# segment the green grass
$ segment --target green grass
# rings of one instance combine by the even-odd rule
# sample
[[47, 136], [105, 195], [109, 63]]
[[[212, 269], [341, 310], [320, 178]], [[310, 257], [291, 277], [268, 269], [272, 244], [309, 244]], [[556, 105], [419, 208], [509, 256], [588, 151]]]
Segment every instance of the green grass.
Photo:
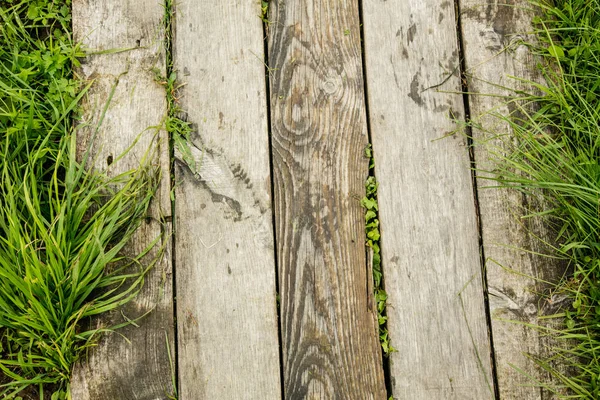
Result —
[[553, 290], [570, 296], [572, 306], [556, 316], [565, 322], [559, 330], [545, 330], [559, 343], [551, 359], [537, 359], [538, 364], [553, 376], [553, 381], [539, 383], [562, 398], [595, 399], [600, 397], [600, 124], [600, 2], [596, 0], [558, 0], [535, 3], [544, 12], [534, 21], [538, 29], [539, 43], [531, 47], [543, 60], [541, 71], [545, 79], [545, 85], [534, 83], [536, 94], [521, 94], [513, 103], [515, 111], [511, 115], [497, 116], [512, 127], [515, 135], [503, 144], [510, 148], [508, 157], [502, 150], [496, 153], [496, 169], [489, 171], [499, 186], [511, 188], [543, 200], [547, 207], [543, 212], [538, 213], [556, 233], [556, 256], [569, 260], [574, 272]]
[[[391, 344], [387, 324], [386, 308], [387, 302], [387, 294], [384, 289], [380, 250], [380, 237], [378, 213], [377, 192], [378, 184], [374, 175], [370, 174], [365, 183], [366, 195], [360, 202], [365, 209], [365, 225], [366, 243], [367, 247], [371, 249], [374, 287], [374, 295], [377, 309], [378, 323], [378, 330], [380, 342], [384, 355], [388, 355], [395, 350]], [[365, 150], [365, 155], [370, 161], [369, 169], [374, 173], [374, 158], [370, 144]]]
[[121, 252], [145, 216], [158, 183], [159, 173], [150, 163], [152, 148], [148, 152], [140, 167], [112, 178], [84, 169], [87, 153], [79, 164], [76, 154], [74, 119], [78, 114], [78, 103], [87, 90], [73, 75], [72, 66], [78, 66], [78, 58], [84, 55], [72, 39], [70, 31], [70, 1], [0, 0], [0, 369], [5, 377], [0, 380], [0, 396], [12, 399], [24, 393], [54, 400], [69, 398], [69, 381], [74, 363], [101, 333], [116, 327], [85, 330], [83, 321], [114, 309], [132, 299], [140, 289], [145, 273], [152, 263], [142, 259], [159, 238], [141, 253], [125, 256]]
[[166, 59], [166, 76], [162, 76], [161, 71], [155, 71], [156, 81], [164, 87], [166, 92], [167, 106], [167, 114], [165, 122], [165, 128], [169, 134], [171, 159], [173, 160], [175, 155], [174, 152], [177, 151], [179, 156], [188, 166], [193, 173], [199, 173], [199, 163], [194, 157], [190, 146], [192, 129], [191, 124], [182, 118], [183, 112], [178, 101], [178, 91], [183, 85], [178, 79], [178, 74], [174, 67], [172, 47], [173, 40], [172, 36], [176, 10], [174, 0], [165, 0], [165, 12], [163, 20], [163, 27], [165, 34], [164, 44]]

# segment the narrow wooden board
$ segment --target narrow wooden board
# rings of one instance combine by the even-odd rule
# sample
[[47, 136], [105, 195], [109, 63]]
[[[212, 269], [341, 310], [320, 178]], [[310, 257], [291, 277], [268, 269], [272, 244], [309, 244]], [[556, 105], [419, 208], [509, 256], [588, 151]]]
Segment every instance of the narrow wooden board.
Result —
[[175, 166], [176, 188], [176, 266], [180, 393], [181, 399], [279, 399], [281, 394], [276, 299], [276, 276], [270, 192], [269, 148], [263, 36], [260, 3], [256, 1], [232, 0], [207, 5], [202, 2], [184, 1], [176, 3], [175, 20], [174, 62], [183, 86], [179, 92], [181, 105], [195, 129], [190, 147], [197, 162], [198, 170], [182, 161], [182, 155], [176, 155]]
[[358, 10], [358, 3], [349, 0], [270, 1], [269, 50], [272, 120], [274, 192], [278, 258], [285, 397], [291, 399], [385, 399], [385, 391], [382, 364], [373, 310], [369, 308], [372, 293], [368, 288], [372, 277], [367, 271], [364, 241], [364, 211], [359, 203], [365, 192], [364, 184], [368, 174], [364, 150], [368, 142], [367, 135]]
[[392, 354], [390, 364], [393, 398], [417, 400], [442, 399], [489, 399], [494, 397], [488, 330], [485, 311], [475, 206], [465, 137], [453, 120], [464, 121], [464, 107], [460, 93], [459, 64], [454, 9], [454, 2], [438, 0], [390, 0], [363, 2], [364, 39], [369, 107], [376, 176], [379, 182], [378, 194], [382, 241], [382, 262], [388, 296], [388, 324], [392, 344], [398, 351]]
[[[83, 103], [83, 119], [78, 135], [78, 152], [81, 156], [89, 144], [111, 94], [112, 98], [95, 141], [91, 143], [93, 164], [89, 166], [106, 171], [110, 175], [136, 168], [150, 146], [159, 146], [155, 161], [162, 169], [161, 186], [152, 206], [150, 216], [135, 235], [130, 249], [132, 253], [141, 251], [161, 234], [161, 229], [170, 229], [170, 223], [161, 224], [161, 220], [170, 216], [168, 143], [165, 131], [157, 130], [166, 114], [165, 90], [154, 80], [153, 68], [165, 72], [162, 26], [161, 22], [164, 11], [160, 3], [137, 0], [102, 1], [74, 0], [73, 5], [73, 28], [75, 39], [93, 51], [129, 49], [118, 53], [92, 55], [83, 60], [78, 72], [84, 80], [94, 80], [93, 85]], [[170, 240], [167, 235], [166, 241], [154, 248], [148, 259], [152, 259], [163, 245], [167, 251], [147, 276], [144, 288], [137, 298], [118, 311], [94, 321], [95, 326], [106, 327], [126, 322], [126, 318], [135, 319], [149, 312], [147, 316], [136, 322], [140, 327], [130, 326], [107, 336], [76, 366], [72, 381], [72, 398], [78, 400], [133, 399], [146, 400], [165, 399], [173, 390], [171, 383], [172, 370], [167, 349], [174, 350], [173, 309]], [[140, 140], [122, 160], [116, 160], [136, 139]]]
[[[538, 317], [542, 312], [541, 287], [536, 278], [554, 282], [564, 269], [555, 261], [531, 253], [549, 251], [541, 248], [538, 237], [548, 237], [548, 231], [534, 219], [523, 220], [519, 218], [535, 210], [531, 199], [514, 191], [482, 188], [492, 184], [481, 171], [477, 181], [486, 267], [499, 391], [502, 399], [535, 400], [549, 398], [526, 375], [539, 379], [541, 372], [527, 355], [542, 355], [544, 339], [539, 332], [522, 324], [540, 324]], [[531, 92], [531, 85], [513, 80], [510, 76], [542, 82], [536, 67], [537, 61], [524, 43], [536, 40], [531, 34], [534, 11], [527, 0], [482, 3], [476, 0], [461, 1], [461, 15], [468, 80], [470, 109], [472, 118], [483, 130], [473, 129], [476, 144], [475, 155], [478, 170], [493, 169], [489, 151], [501, 152], [502, 142], [489, 139], [496, 135], [503, 137], [511, 134], [510, 127], [487, 113], [491, 112], [507, 115], [511, 112], [506, 102], [511, 92], [507, 87]]]

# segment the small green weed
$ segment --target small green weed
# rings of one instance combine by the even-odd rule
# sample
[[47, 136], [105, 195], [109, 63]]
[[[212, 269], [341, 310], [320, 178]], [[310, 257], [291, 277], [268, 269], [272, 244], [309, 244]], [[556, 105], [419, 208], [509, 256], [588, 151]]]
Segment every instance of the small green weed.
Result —
[[[365, 217], [366, 227], [366, 244], [372, 251], [372, 257], [374, 288], [374, 294], [377, 307], [380, 342], [385, 356], [396, 350], [391, 345], [389, 335], [386, 324], [388, 319], [385, 313], [387, 298], [387, 294], [383, 288], [383, 277], [381, 265], [380, 246], [380, 238], [378, 214], [377, 192], [378, 184], [374, 176], [372, 175], [367, 178], [365, 185], [366, 189], [366, 195], [361, 201], [362, 206], [366, 209]], [[365, 150], [365, 156], [370, 159], [369, 169], [373, 171], [374, 165], [374, 159], [371, 146], [370, 144]]]
[[269, 10], [269, 1], [267, 0], [261, 0], [261, 13], [260, 17], [263, 22], [263, 23], [268, 24], [269, 22], [268, 18]]

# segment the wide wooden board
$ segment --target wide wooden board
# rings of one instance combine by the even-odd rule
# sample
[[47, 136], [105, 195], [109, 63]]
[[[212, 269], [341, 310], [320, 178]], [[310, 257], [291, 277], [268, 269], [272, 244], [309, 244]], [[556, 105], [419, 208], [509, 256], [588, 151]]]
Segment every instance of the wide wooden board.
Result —
[[359, 203], [364, 194], [368, 160], [364, 157], [367, 135], [358, 10], [358, 2], [349, 0], [270, 1], [269, 54], [274, 192], [281, 307], [281, 326], [285, 397], [291, 399], [385, 399], [385, 391], [382, 364], [372, 303], [365, 253], [364, 211]]
[[390, 0], [363, 2], [364, 39], [370, 122], [378, 188], [382, 242], [382, 262], [388, 296], [388, 324], [392, 344], [398, 351], [392, 354], [390, 364], [393, 398], [414, 400], [447, 399], [492, 399], [494, 394], [490, 355], [491, 351], [485, 312], [475, 206], [465, 137], [453, 120], [464, 121], [464, 108], [460, 93], [458, 44], [453, 2], [438, 0]]
[[[166, 133], [158, 128], [166, 114], [165, 90], [155, 82], [153, 68], [165, 72], [162, 23], [164, 10], [160, 3], [137, 0], [102, 1], [74, 0], [73, 5], [73, 28], [75, 39], [93, 52], [106, 52], [85, 57], [78, 72], [84, 80], [93, 80], [94, 83], [83, 102], [83, 116], [78, 133], [78, 152], [80, 156], [91, 146], [91, 167], [106, 171], [110, 176], [138, 167], [150, 146], [157, 146], [154, 162], [162, 168], [161, 186], [152, 206], [149, 217], [136, 234], [127, 252], [134, 254], [144, 249], [161, 234], [161, 229], [167, 230], [166, 243], [159, 243], [145, 260], [151, 260], [163, 245], [166, 250], [161, 259], [148, 274], [142, 291], [135, 299], [120, 310], [92, 322], [96, 327], [107, 327], [135, 319], [149, 312], [147, 316], [136, 322], [140, 327], [130, 326], [106, 336], [75, 368], [72, 381], [72, 398], [79, 400], [130, 399], [148, 400], [165, 399], [173, 390], [171, 383], [172, 367], [167, 349], [174, 350], [173, 309], [170, 241], [169, 237], [170, 223], [161, 223], [170, 217], [168, 143]], [[102, 113], [111, 95], [111, 100], [95, 140], [91, 143], [95, 128], [102, 119]], [[138, 143], [119, 161], [119, 156], [138, 139]]]
[[[555, 281], [564, 269], [553, 260], [530, 252], [547, 252], [536, 237], [548, 238], [548, 232], [536, 218], [520, 219], [524, 215], [536, 211], [533, 200], [515, 191], [483, 188], [494, 184], [483, 178], [486, 174], [480, 171], [477, 181], [487, 277], [499, 392], [502, 399], [538, 400], [550, 397], [532, 383], [530, 377], [545, 380], [530, 357], [544, 354], [544, 334], [523, 324], [540, 324], [539, 315], [555, 310], [544, 310], [544, 301], [540, 298], [543, 288], [536, 279]], [[507, 103], [512, 92], [510, 88], [517, 90], [532, 91], [532, 86], [510, 77], [515, 77], [542, 82], [536, 67], [537, 61], [526, 44], [534, 41], [531, 22], [536, 12], [527, 0], [495, 1], [484, 4], [476, 0], [465, 0], [461, 5], [462, 32], [464, 41], [466, 72], [468, 79], [470, 109], [472, 118], [481, 129], [473, 129], [477, 168], [481, 170], [493, 169], [490, 152], [502, 152], [503, 142], [490, 138], [511, 136], [511, 128], [489, 112], [508, 115], [513, 111]]]
[[180, 393], [181, 399], [277, 399], [281, 397], [276, 300], [276, 276], [270, 188], [268, 123], [264, 59], [264, 47], [260, 3], [256, 1], [232, 0], [209, 4], [192, 1], [177, 2], [175, 14], [174, 67], [183, 86], [178, 93], [185, 116], [195, 129], [189, 149], [196, 159], [196, 166], [186, 164], [181, 154], [176, 154], [175, 164], [176, 194], [176, 266]]

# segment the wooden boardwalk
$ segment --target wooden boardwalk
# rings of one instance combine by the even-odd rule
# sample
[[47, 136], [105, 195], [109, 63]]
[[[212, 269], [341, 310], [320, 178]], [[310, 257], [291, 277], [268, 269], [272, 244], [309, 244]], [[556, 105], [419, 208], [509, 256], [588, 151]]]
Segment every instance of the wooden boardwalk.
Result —
[[[147, 315], [118, 334], [109, 335], [75, 368], [72, 385], [73, 400], [364, 399], [490, 399], [545, 400], [551, 398], [527, 379], [542, 374], [528, 356], [544, 353], [544, 338], [523, 324], [536, 324], [541, 313], [538, 277], [552, 279], [559, 267], [527, 251], [539, 249], [529, 232], [544, 236], [543, 227], [523, 224], [518, 217], [526, 213], [527, 198], [510, 192], [482, 189], [487, 183], [471, 171], [489, 165], [486, 147], [470, 147], [470, 140], [486, 140], [486, 129], [510, 135], [509, 129], [484, 114], [503, 105], [509, 74], [535, 80], [534, 60], [523, 44], [533, 15], [526, 0], [497, 1], [469, 0], [269, 0], [268, 24], [262, 24], [260, 0], [229, 0], [220, 2], [176, 1], [170, 35], [165, 32], [165, 7], [157, 1], [127, 0], [73, 0], [75, 38], [94, 51], [82, 64], [80, 75], [95, 82], [84, 104], [84, 124], [78, 135], [82, 148], [93, 139], [95, 167], [114, 174], [136, 165], [149, 146], [156, 146], [155, 164], [162, 168], [162, 184], [147, 223], [135, 238], [134, 249], [143, 249], [167, 228], [164, 257], [149, 273], [142, 293], [122, 310], [94, 323], [104, 326]], [[382, 358], [372, 291], [372, 273], [365, 246], [365, 216], [360, 201], [369, 169], [363, 150], [372, 143], [378, 189], [383, 271], [388, 298], [387, 323], [395, 353]], [[175, 96], [193, 130], [189, 149], [197, 164], [192, 166], [178, 151], [172, 153], [164, 126], [168, 106], [163, 86], [156, 80], [173, 67], [182, 85]], [[467, 118], [477, 119], [483, 129], [464, 129]], [[141, 135], [125, 158], [112, 162]], [[95, 138], [94, 125], [104, 120]]]

